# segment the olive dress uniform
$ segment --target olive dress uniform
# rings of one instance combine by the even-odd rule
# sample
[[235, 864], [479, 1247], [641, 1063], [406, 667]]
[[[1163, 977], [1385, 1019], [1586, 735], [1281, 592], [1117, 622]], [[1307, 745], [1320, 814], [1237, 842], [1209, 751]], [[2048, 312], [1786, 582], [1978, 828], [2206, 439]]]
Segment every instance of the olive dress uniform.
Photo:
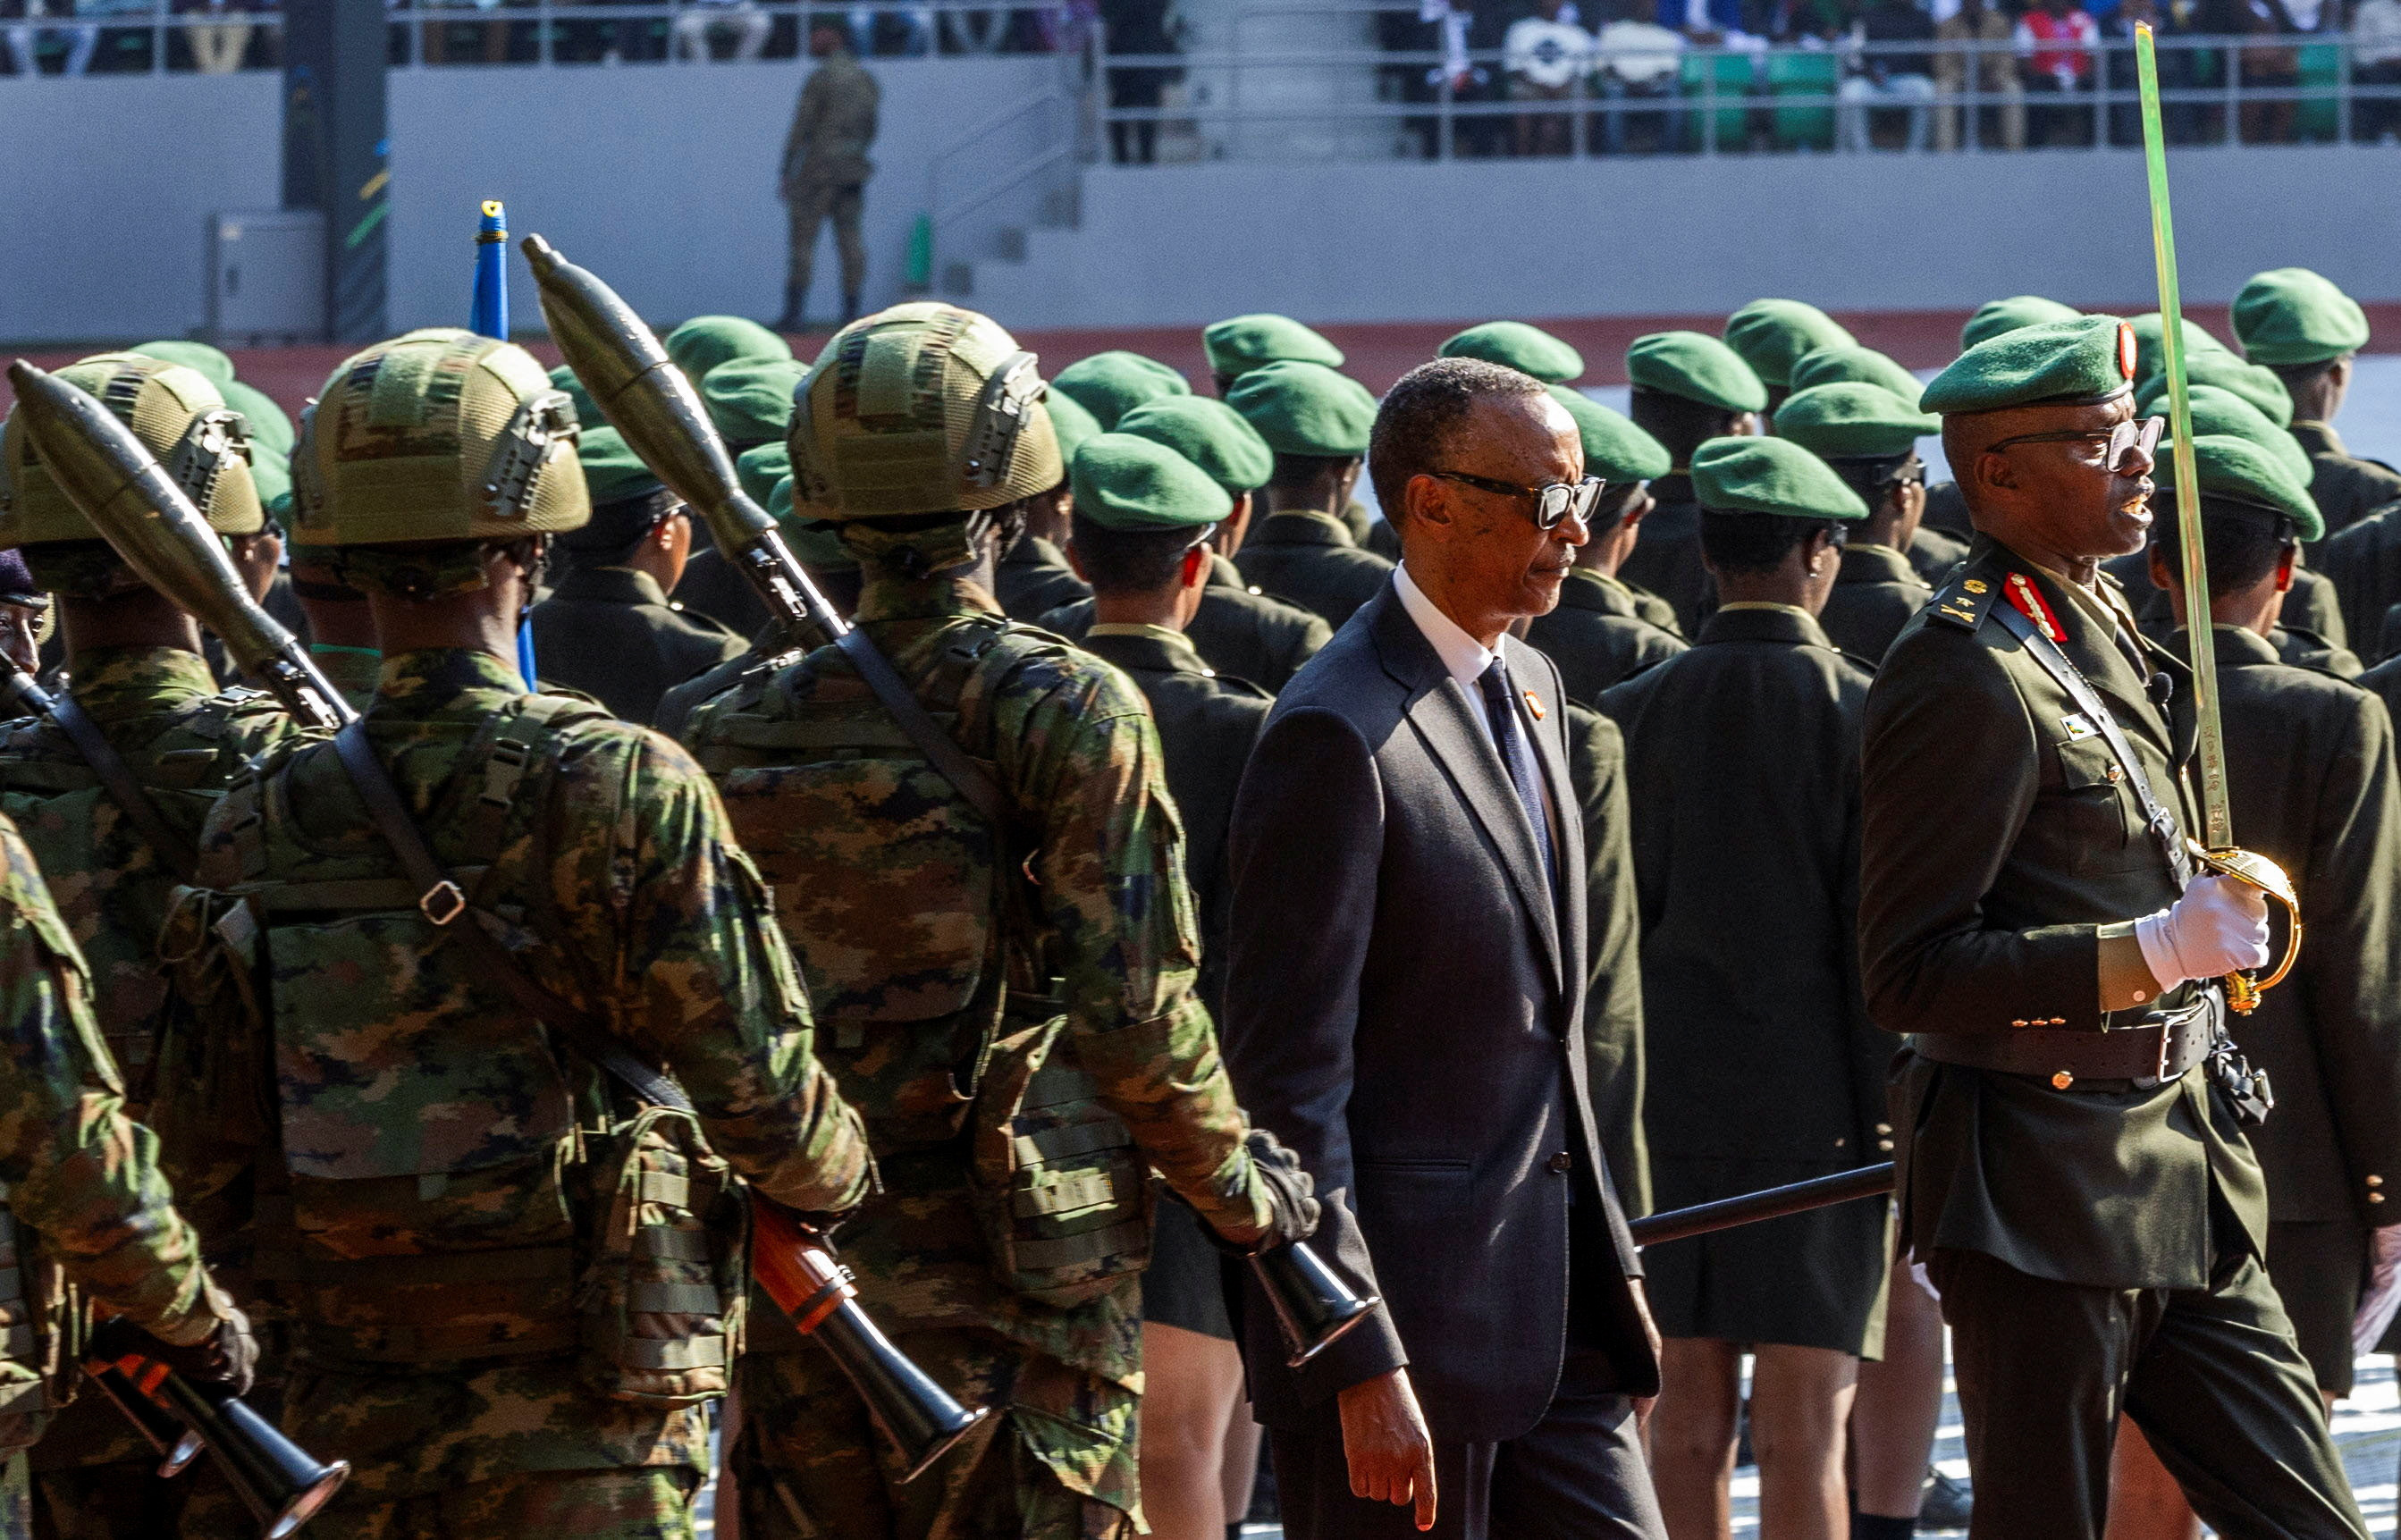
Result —
[[1683, 639], [1643, 617], [1636, 594], [1613, 577], [1587, 568], [1571, 568], [1562, 584], [1557, 607], [1531, 622], [1525, 639], [1546, 653], [1557, 667], [1570, 699], [1595, 706], [1604, 691], [1626, 678], [1686, 651]]
[[1641, 1124], [1645, 1079], [1639, 908], [1624, 736], [1614, 722], [1595, 708], [1570, 698], [1567, 704], [1570, 779], [1579, 802], [1585, 836], [1587, 958], [1585, 1025], [1589, 1093], [1600, 1144], [1609, 1162], [1621, 1204], [1631, 1217], [1649, 1213], [1652, 1207], [1649, 1160]]
[[[1332, 637], [1331, 626], [1315, 613], [1244, 585], [1233, 561], [1212, 553], [1210, 575], [1200, 605], [1183, 635], [1203, 662], [1218, 674], [1276, 692]], [[1035, 624], [1073, 639], [1082, 639], [1092, 625], [1093, 602], [1087, 597], [1039, 616]]]
[[[2321, 573], [2296, 565], [2278, 626], [2270, 639], [2282, 661], [2298, 667], [2315, 668], [2347, 678], [2356, 677], [2365, 664], [2346, 644], [2347, 629], [2329, 580]], [[2118, 581], [2144, 635], [2164, 645], [2181, 629], [2182, 620], [2170, 595], [2149, 582], [2147, 549], [2107, 561], [2103, 567]]]
[[1976, 533], [1962, 492], [1955, 481], [1946, 481], [1928, 486], [1926, 507], [1921, 517], [1921, 528], [1951, 536], [1963, 542], [1972, 543]]
[[[2131, 1414], [2206, 1521], [2227, 1534], [2364, 1537], [2309, 1369], [2265, 1271], [2267, 1187], [2230, 1104], [2200, 1064], [2166, 1079], [2040, 1072], [2035, 1058], [2096, 1054], [2104, 1027], [2137, 1027], [2143, 1009], [2103, 1018], [2098, 983], [2099, 930], [2171, 905], [2180, 883], [2107, 739], [2001, 615], [2007, 585], [2037, 598], [2065, 655], [2087, 681], [2181, 829], [2193, 826], [2176, 770], [2193, 743], [2188, 672], [2137, 634], [2111, 581], [2093, 595], [1982, 537], [1967, 568], [1897, 639], [1870, 691], [1864, 740], [1860, 948], [1868, 1002], [1878, 1026], [1910, 1038], [1890, 1077], [1902, 1244], [1930, 1267], [1950, 1327], [1971, 1466], [1981, 1473], [1972, 1535], [2094, 1540], [2102, 1526], [2117, 1415]], [[2215, 987], [2186, 984], [2160, 1003], [2212, 1009]], [[2018, 1052], [2027, 1073], [1949, 1062]], [[2176, 709], [2164, 717], [2150, 693], [2161, 677]]]
[[1384, 588], [1395, 563], [1359, 546], [1340, 519], [1323, 513], [1300, 510], [1273, 513], [1254, 523], [1233, 561], [1245, 581], [1269, 594], [1314, 612], [1338, 628], [1358, 609]]
[[1966, 558], [1971, 543], [1967, 536], [1945, 529], [1928, 528], [1922, 520], [1914, 533], [1906, 555], [1913, 569], [1930, 588], [1947, 581], [1952, 570]]
[[2313, 474], [2309, 489], [2323, 516], [2330, 537], [2401, 497], [2401, 472], [2380, 461], [2353, 457], [2330, 423], [2298, 419], [2290, 424], [2289, 432], [2312, 459]]
[[1872, 662], [1879, 660], [1908, 621], [1934, 594], [1906, 554], [1888, 546], [1855, 541], [1844, 547], [1837, 577], [1818, 622], [1836, 647], [1851, 655]]
[[627, 567], [570, 568], [563, 573], [550, 592], [530, 612], [535, 649], [544, 681], [594, 696], [621, 720], [638, 724], [649, 723], [665, 691], [743, 653], [748, 645], [740, 634], [669, 600], [650, 574]]
[[2317, 568], [2332, 584], [2353, 647], [2370, 664], [2401, 653], [2401, 618], [2394, 610], [2401, 601], [2401, 502], [2359, 519], [2321, 544], [2313, 557]]
[[724, 554], [714, 548], [694, 553], [674, 589], [673, 600], [689, 613], [707, 619], [741, 637], [754, 637], [769, 624], [769, 612], [749, 580], [734, 567]]
[[2389, 716], [2401, 722], [2401, 658], [2394, 658], [2371, 667], [2359, 677], [2358, 684], [2379, 697], [2385, 704]]
[[1077, 577], [1060, 548], [1050, 541], [1029, 534], [1022, 535], [1002, 557], [995, 569], [995, 591], [1003, 610], [1012, 619], [1032, 623], [1048, 612], [1090, 596], [1091, 588]]
[[[2278, 1105], [2251, 1139], [2268, 1184], [2268, 1270], [2322, 1391], [2344, 1396], [2353, 1389], [2352, 1320], [2357, 1307], [2371, 1226], [2401, 1222], [2383, 1189], [2401, 1176], [2401, 786], [2396, 783], [2391, 719], [2367, 692], [2329, 675], [2284, 664], [2267, 640], [2243, 626], [2215, 626], [2232, 825], [2243, 846], [2278, 862], [2305, 896], [2306, 941], [2294, 973], [2230, 1027], [2252, 1063], [2270, 1074]], [[2178, 633], [2175, 649], [2188, 656], [2189, 634]]]
[[1650, 489], [1656, 504], [1643, 519], [1640, 540], [1619, 570], [1620, 580], [1667, 602], [1673, 609], [1678, 635], [1695, 635], [1702, 618], [1714, 604], [1714, 585], [1702, 563], [1699, 548], [1699, 507], [1694, 497], [1690, 474], [1681, 472], [1653, 480]]
[[[1625, 732], [1640, 914], [1646, 1066], [1644, 1125], [1656, 1203], [1667, 1210], [1876, 1162], [1888, 1045], [1870, 1024], [1859, 991], [1854, 925], [1858, 874], [1858, 743], [1871, 670], [1837, 651], [1807, 612], [1789, 606], [1742, 604], [1711, 614], [1690, 651], [1606, 693], [1601, 706]], [[1813, 1346], [1852, 1354], [1879, 1353], [1887, 1227], [1884, 1204], [1849, 1203], [1718, 1232], [1646, 1252], [1650, 1303], [1664, 1336]]]

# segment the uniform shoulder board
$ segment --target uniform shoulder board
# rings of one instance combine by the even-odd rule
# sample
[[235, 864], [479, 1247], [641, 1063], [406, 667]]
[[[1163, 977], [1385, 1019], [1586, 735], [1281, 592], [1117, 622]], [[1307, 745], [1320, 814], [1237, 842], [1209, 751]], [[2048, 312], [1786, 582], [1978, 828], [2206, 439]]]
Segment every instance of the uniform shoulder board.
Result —
[[1998, 584], [1981, 571], [1969, 571], [1956, 574], [1932, 599], [1929, 614], [1933, 621], [1973, 631], [1981, 625], [1991, 605], [1998, 596]]

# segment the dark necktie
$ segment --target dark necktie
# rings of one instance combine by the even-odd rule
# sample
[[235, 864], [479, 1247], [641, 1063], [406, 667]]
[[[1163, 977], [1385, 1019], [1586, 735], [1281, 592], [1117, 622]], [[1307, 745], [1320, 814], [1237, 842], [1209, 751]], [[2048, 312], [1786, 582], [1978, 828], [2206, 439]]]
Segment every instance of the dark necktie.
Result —
[[1548, 821], [1541, 796], [1536, 761], [1516, 712], [1515, 695], [1504, 663], [1498, 656], [1478, 679], [1494, 741], [1509, 775], [1541, 856], [1546, 884], [1556, 895], [1555, 858]]

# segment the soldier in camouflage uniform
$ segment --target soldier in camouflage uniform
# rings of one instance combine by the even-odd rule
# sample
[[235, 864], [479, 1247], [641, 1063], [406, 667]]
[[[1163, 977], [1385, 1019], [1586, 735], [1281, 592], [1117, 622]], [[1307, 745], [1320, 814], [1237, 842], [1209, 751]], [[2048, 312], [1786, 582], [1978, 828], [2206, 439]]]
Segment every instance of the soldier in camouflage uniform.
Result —
[[[1000, 613], [990, 588], [996, 551], [1014, 536], [1022, 502], [1063, 478], [1050, 417], [1033, 410], [1032, 358], [984, 316], [922, 302], [867, 317], [830, 342], [804, 387], [791, 441], [796, 511], [832, 522], [863, 568], [858, 626], [934, 720], [912, 730], [880, 703], [838, 648], [774, 660], [694, 712], [684, 736], [725, 791], [737, 832], [761, 860], [827, 1032], [820, 1050], [867, 1121], [885, 1184], [842, 1234], [864, 1301], [908, 1354], [957, 1394], [1004, 1412], [910, 1484], [822, 1357], [760, 1338], [738, 1369], [742, 1423], [733, 1454], [747, 1540], [789, 1536], [1117, 1540], [1137, 1525], [1138, 1278], [1150, 1238], [1145, 1168], [1156, 1168], [1225, 1243], [1246, 1249], [1307, 1234], [1316, 1208], [1288, 1151], [1244, 1125], [1193, 988], [1198, 947], [1178, 826], [1143, 696], [1118, 670]], [[936, 773], [914, 733], [946, 733], [977, 772]], [[996, 831], [959, 787], [988, 775]]]
[[[20, 549], [36, 584], [58, 594], [69, 680], [62, 710], [95, 735], [126, 780], [114, 788], [57, 719], [27, 718], [0, 728], [0, 806], [20, 827], [91, 971], [100, 1032], [127, 1082], [127, 1115], [144, 1119], [168, 992], [156, 947], [172, 887], [190, 879], [196, 838], [208, 811], [246, 761], [294, 731], [281, 708], [255, 691], [219, 692], [196, 624], [127, 569], [33, 456], [23, 422], [13, 416], [0, 437], [7, 506], [0, 510], [0, 543]], [[244, 568], [268, 535], [237, 419], [229, 420], [218, 388], [196, 369], [141, 354], [98, 354], [61, 373], [107, 404], [185, 487], [212, 527], [233, 543]], [[45, 1532], [62, 1536], [156, 1535], [192, 1482], [168, 1487], [151, 1478], [156, 1454], [106, 1403], [88, 1396], [65, 1411], [31, 1457]], [[203, 1203], [191, 1216], [214, 1243], [214, 1218]]]
[[[735, 845], [707, 778], [670, 742], [573, 697], [528, 694], [514, 667], [514, 639], [550, 535], [582, 525], [589, 509], [565, 413], [532, 359], [508, 343], [439, 328], [413, 333], [350, 358], [329, 378], [300, 448], [298, 540], [369, 597], [384, 662], [377, 697], [352, 737], [385, 771], [449, 879], [428, 891], [405, 877], [334, 746], [313, 736], [281, 745], [234, 786], [202, 832], [200, 883], [179, 901], [165, 941], [202, 1029], [170, 1036], [162, 1052], [179, 1189], [246, 1196], [294, 1341], [283, 1425], [306, 1447], [355, 1466], [323, 1528], [366, 1540], [683, 1537], [707, 1456], [705, 1402], [722, 1390], [741, 1337], [740, 1174], [759, 1197], [820, 1217], [852, 1207], [872, 1182], [860, 1126], [814, 1058], [807, 1005], [756, 872]], [[544, 1025], [448, 925], [477, 926], [581, 1024], [580, 1035]], [[666, 1068], [699, 1107], [696, 1119], [640, 1101], [598, 1066], [608, 1053]]]

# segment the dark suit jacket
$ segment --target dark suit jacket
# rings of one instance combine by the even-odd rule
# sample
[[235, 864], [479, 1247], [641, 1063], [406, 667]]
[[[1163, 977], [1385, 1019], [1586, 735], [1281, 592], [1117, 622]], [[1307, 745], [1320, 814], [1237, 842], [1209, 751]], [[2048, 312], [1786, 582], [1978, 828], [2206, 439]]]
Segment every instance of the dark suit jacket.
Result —
[[[1231, 828], [1234, 893], [1224, 1041], [1235, 1085], [1251, 1116], [1295, 1147], [1325, 1203], [1319, 1248], [1383, 1295], [1384, 1308], [1299, 1371], [1288, 1370], [1262, 1302], [1253, 1299], [1246, 1352], [1255, 1411], [1271, 1428], [1320, 1426], [1335, 1392], [1407, 1363], [1436, 1439], [1484, 1443], [1519, 1437], [1542, 1419], [1556, 1387], [1569, 1339], [1571, 1194], [1586, 1244], [1574, 1284], [1579, 1330], [1611, 1355], [1622, 1391], [1649, 1395], [1658, 1377], [1626, 1281], [1639, 1272], [1591, 1115], [1582, 1031], [1585, 906], [1553, 902], [1535, 842], [1476, 707], [1452, 681], [1389, 584], [1285, 687], [1245, 773]], [[1580, 873], [1585, 862], [1557, 672], [1536, 649], [1503, 639], [1513, 679], [1545, 707], [1539, 721], [1522, 713], [1557, 812], [1557, 870]]]

